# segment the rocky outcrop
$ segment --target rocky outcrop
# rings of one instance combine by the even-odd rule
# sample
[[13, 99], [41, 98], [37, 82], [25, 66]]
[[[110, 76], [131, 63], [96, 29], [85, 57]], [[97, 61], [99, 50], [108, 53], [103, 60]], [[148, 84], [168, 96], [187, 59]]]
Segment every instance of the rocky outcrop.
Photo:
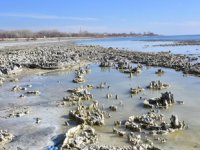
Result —
[[158, 69], [155, 73], [159, 75], [161, 75], [165, 73], [165, 71], [161, 69]]
[[77, 123], [81, 124], [85, 123], [83, 124], [94, 125], [103, 125], [104, 123], [104, 113], [100, 110], [97, 102], [94, 102], [94, 103], [88, 106], [83, 105], [79, 105], [75, 110], [71, 110], [69, 113], [69, 118], [70, 118], [76, 121]]
[[79, 70], [76, 70], [75, 76], [75, 80], [74, 78], [73, 81], [75, 83], [80, 83], [85, 82], [84, 75], [85, 75], [90, 72], [91, 72], [91, 71], [87, 65], [85, 68], [81, 67], [83, 68], [79, 68]]
[[174, 97], [172, 93], [170, 92], [164, 92], [166, 93], [161, 93], [161, 97], [159, 98], [155, 98], [147, 100], [144, 100], [144, 107], [147, 108], [167, 108], [175, 103]]
[[147, 136], [168, 134], [175, 131], [185, 129], [186, 127], [185, 123], [179, 121], [177, 115], [172, 115], [169, 122], [166, 120], [163, 114], [160, 114], [154, 111], [151, 111], [147, 113], [140, 116], [134, 116], [134, 115], [129, 117], [128, 120], [118, 121], [114, 122], [115, 128], [112, 129], [114, 133], [126, 138], [127, 137], [130, 144], [136, 147], [135, 149], [139, 149], [139, 147], [140, 147], [146, 150], [147, 149], [157, 149], [151, 140], [147, 138]]
[[160, 90], [168, 88], [170, 86], [167, 84], [163, 83], [159, 80], [157, 81], [151, 81], [149, 85], [148, 84], [147, 88], [155, 90]]
[[64, 97], [63, 96], [63, 101], [70, 102], [79, 102], [87, 100], [91, 100], [93, 99], [93, 95], [91, 94], [90, 94], [89, 90], [93, 88], [89, 85], [85, 87], [81, 87], [83, 86], [74, 89], [70, 89], [67, 91], [71, 93], [71, 94], [70, 96]]
[[97, 136], [94, 129], [92, 127], [85, 125], [79, 125], [77, 126], [72, 128], [68, 130], [67, 134], [66, 132], [66, 137], [62, 145], [61, 150], [65, 150], [78, 149], [84, 149], [88, 147], [89, 145], [94, 144], [97, 140]]
[[140, 87], [136, 87], [138, 88], [131, 88], [130, 91], [131, 94], [138, 94], [144, 91], [144, 89]]
[[14, 137], [13, 135], [6, 130], [0, 130], [0, 145], [3, 145], [12, 141]]

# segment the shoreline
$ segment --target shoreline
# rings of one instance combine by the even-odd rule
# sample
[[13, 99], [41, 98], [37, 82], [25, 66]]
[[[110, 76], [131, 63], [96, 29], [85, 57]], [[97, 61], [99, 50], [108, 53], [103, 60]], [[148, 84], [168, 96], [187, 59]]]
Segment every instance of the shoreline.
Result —
[[185, 74], [189, 74], [197, 76], [200, 76], [200, 63], [189, 63], [197, 58], [188, 55], [174, 54], [163, 52], [153, 53], [155, 52], [143, 52], [122, 50], [115, 48], [111, 47], [107, 48], [99, 46], [83, 45], [78, 45], [73, 42], [81, 39], [72, 39], [74, 40], [62, 41], [60, 42], [54, 41], [54, 44], [50, 43], [39, 43], [31, 45], [12, 46], [10, 47], [1, 48], [0, 55], [0, 66], [0, 76], [12, 74], [23, 68], [38, 69], [45, 69], [49, 70], [60, 69], [73, 65], [81, 61], [89, 61], [95, 63], [105, 63], [114, 65], [121, 61], [132, 63], [140, 63], [149, 66], [153, 66], [169, 68], [181, 71]]

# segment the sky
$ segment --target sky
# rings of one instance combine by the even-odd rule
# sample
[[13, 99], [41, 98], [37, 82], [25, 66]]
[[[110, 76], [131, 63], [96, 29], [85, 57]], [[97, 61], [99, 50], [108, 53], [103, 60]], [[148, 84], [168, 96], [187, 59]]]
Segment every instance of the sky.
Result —
[[119, 33], [124, 32], [128, 33], [131, 32], [152, 32], [165, 35], [173, 35], [200, 34], [200, 0], [0, 0], [0, 29], [6, 30], [27, 29], [35, 31], [44, 30], [50, 30], [54, 29], [67, 32], [77, 32], [86, 30], [90, 32], [108, 32], [110, 33], [115, 32]]

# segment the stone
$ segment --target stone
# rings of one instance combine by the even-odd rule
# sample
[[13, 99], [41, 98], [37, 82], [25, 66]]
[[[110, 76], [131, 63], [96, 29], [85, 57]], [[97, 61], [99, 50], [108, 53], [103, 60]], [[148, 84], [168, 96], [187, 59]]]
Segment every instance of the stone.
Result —
[[65, 138], [63, 143], [61, 147], [61, 150], [78, 149], [83, 149], [87, 147], [89, 145], [96, 143], [97, 139], [97, 136], [94, 129], [91, 127], [87, 125], [79, 125], [77, 126], [72, 128], [68, 130], [68, 132], [66, 134], [66, 138]]
[[131, 94], [138, 94], [144, 91], [144, 89], [140, 87], [136, 87], [138, 88], [131, 88], [130, 91]]
[[158, 69], [155, 73], [159, 75], [161, 75], [165, 73], [165, 71], [161, 69]]
[[36, 95], [37, 96], [41, 94], [40, 91], [36, 90], [37, 91], [27, 91], [26, 94], [32, 95]]
[[93, 95], [89, 93], [91, 92], [88, 91], [88, 89], [92, 88], [87, 86], [85, 87], [80, 87], [73, 89], [68, 89], [67, 91], [71, 93], [71, 95], [66, 97], [63, 97], [63, 101], [70, 102], [78, 102], [87, 100], [91, 100], [93, 99]]
[[36, 118], [36, 124], [39, 124], [41, 122], [41, 118]]
[[159, 80], [157, 81], [151, 81], [149, 85], [148, 84], [147, 88], [155, 90], [160, 90], [168, 88], [170, 86], [167, 84], [163, 83]]
[[[164, 116], [156, 112], [152, 111], [151, 111], [139, 116], [131, 116], [127, 119], [129, 120], [119, 121], [117, 121], [114, 123], [115, 127], [123, 128], [125, 130], [126, 128], [126, 132], [128, 129], [131, 133], [132, 134], [128, 135], [130, 143], [138, 145], [137, 144], [139, 138], [142, 141], [146, 140], [138, 137], [137, 138], [134, 136], [139, 136], [144, 133], [148, 133], [150, 135], [161, 135], [168, 134], [175, 131], [185, 129], [186, 127], [185, 123], [179, 121], [177, 116], [176, 115], [172, 115], [170, 119], [170, 123], [167, 123], [164, 118]], [[113, 131], [114, 133], [118, 133], [120, 130], [116, 128], [114, 128]], [[120, 125], [120, 126], [117, 125], [121, 124]]]
[[0, 145], [3, 145], [12, 141], [14, 137], [14, 135], [13, 135], [6, 130], [2, 130], [1, 128], [0, 133]]
[[147, 100], [143, 100], [145, 101], [143, 103], [145, 108], [165, 108], [165, 109], [174, 104], [175, 103], [173, 94], [170, 92], [164, 92], [166, 93], [161, 93], [161, 97], [159, 98], [155, 98]]
[[112, 106], [114, 105], [110, 106], [109, 105], [109, 109], [112, 111], [117, 111], [117, 106]]
[[99, 126], [104, 124], [104, 113], [99, 109], [98, 104], [99, 103], [95, 102], [94, 103], [88, 106], [81, 105], [76, 108], [75, 110], [71, 110], [69, 113], [69, 117], [77, 122], [77, 123], [81, 124], [85, 123], [83, 124], [93, 125], [97, 125]]

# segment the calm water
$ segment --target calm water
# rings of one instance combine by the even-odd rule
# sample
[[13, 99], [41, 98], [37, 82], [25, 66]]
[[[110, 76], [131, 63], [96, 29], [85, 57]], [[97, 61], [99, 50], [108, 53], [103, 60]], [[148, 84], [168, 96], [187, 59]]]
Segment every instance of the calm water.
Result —
[[156, 46], [154, 45], [167, 44], [171, 44], [175, 42], [175, 41], [194, 40], [200, 40], [200, 35], [186, 35], [184, 36], [163, 36], [143, 37], [137, 37], [119, 38], [101, 39], [87, 40], [83, 41], [79, 41], [78, 44], [91, 45], [99, 45], [107, 47], [124, 48], [133, 51], [155, 52], [166, 51], [164, 52], [171, 51], [172, 53], [179, 54], [185, 54], [200, 55], [200, 45], [198, 46], [192, 45], [194, 46], [169, 46], [165, 47], [161, 46]]

